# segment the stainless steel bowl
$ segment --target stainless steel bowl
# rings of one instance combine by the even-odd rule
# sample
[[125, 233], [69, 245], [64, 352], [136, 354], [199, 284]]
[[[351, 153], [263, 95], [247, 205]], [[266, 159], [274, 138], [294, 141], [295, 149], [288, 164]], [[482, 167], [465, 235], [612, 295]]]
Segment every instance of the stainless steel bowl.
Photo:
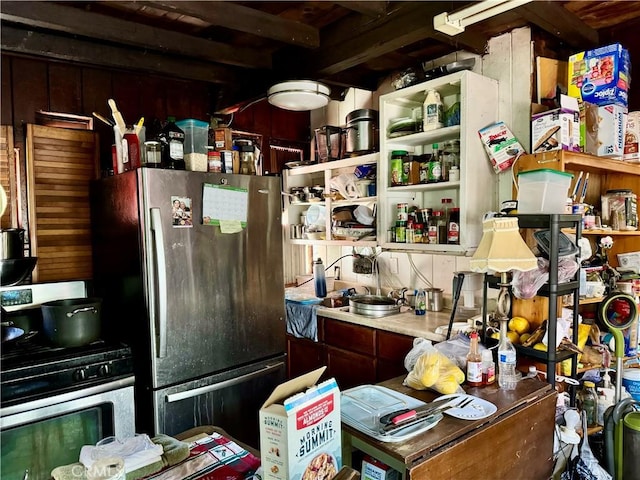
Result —
[[375, 295], [354, 295], [349, 298], [349, 311], [352, 313], [370, 317], [382, 317], [396, 314], [400, 312], [400, 305], [392, 298]]

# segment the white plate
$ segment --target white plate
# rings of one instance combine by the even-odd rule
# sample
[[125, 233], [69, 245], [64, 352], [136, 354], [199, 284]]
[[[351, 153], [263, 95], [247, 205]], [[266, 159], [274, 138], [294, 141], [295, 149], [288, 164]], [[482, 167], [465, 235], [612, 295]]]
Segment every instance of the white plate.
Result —
[[473, 400], [471, 403], [462, 408], [458, 408], [456, 407], [445, 410], [444, 413], [456, 418], [467, 420], [476, 420], [485, 418], [490, 416], [497, 411], [497, 406], [490, 402], [472, 395], [464, 394], [451, 394], [438, 397], [437, 400], [452, 398], [459, 398], [461, 403], [463, 399], [472, 398]]

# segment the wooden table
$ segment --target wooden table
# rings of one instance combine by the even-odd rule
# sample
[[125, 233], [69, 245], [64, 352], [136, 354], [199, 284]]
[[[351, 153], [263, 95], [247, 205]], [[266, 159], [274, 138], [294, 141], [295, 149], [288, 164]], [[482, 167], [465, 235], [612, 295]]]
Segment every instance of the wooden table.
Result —
[[[423, 479], [498, 480], [526, 480], [550, 478], [553, 470], [553, 442], [555, 419], [556, 392], [547, 383], [534, 379], [527, 379], [518, 383], [517, 389], [512, 391], [499, 389], [497, 384], [482, 388], [465, 387], [466, 392], [494, 403], [498, 409], [492, 416], [474, 421], [462, 420], [445, 415], [437, 426], [406, 441], [393, 443], [381, 442], [343, 423], [343, 464], [351, 466], [353, 450], [357, 449], [382, 461], [400, 472], [403, 478]], [[403, 376], [380, 383], [380, 385], [427, 402], [431, 401], [438, 395], [430, 391], [417, 391], [402, 385]]]

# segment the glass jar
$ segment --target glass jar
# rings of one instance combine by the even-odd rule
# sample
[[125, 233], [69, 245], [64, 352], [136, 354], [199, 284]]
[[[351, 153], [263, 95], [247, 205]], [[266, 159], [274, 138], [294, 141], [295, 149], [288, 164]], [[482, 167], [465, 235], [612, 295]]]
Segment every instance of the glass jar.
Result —
[[593, 427], [597, 426], [598, 398], [595, 389], [595, 384], [590, 381], [584, 381], [582, 388], [577, 394], [577, 407], [585, 413], [588, 427]]
[[408, 152], [404, 150], [395, 150], [391, 152], [390, 167], [390, 186], [399, 186], [403, 185], [403, 163], [404, 159], [408, 154]]

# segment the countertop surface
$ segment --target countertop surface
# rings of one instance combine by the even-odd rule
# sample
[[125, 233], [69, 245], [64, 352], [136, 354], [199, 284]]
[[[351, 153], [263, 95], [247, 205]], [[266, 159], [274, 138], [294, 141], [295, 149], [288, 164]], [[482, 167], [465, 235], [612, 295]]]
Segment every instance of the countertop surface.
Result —
[[420, 337], [435, 341], [441, 341], [445, 340], [445, 335], [435, 333], [436, 328], [444, 325], [448, 325], [451, 312], [446, 310], [439, 312], [435, 312], [427, 311], [425, 315], [417, 315], [411, 310], [405, 312], [378, 318], [369, 317], [362, 315], [349, 312], [349, 307], [330, 308], [319, 306], [316, 313], [321, 316], [378, 329], [416, 337]]

